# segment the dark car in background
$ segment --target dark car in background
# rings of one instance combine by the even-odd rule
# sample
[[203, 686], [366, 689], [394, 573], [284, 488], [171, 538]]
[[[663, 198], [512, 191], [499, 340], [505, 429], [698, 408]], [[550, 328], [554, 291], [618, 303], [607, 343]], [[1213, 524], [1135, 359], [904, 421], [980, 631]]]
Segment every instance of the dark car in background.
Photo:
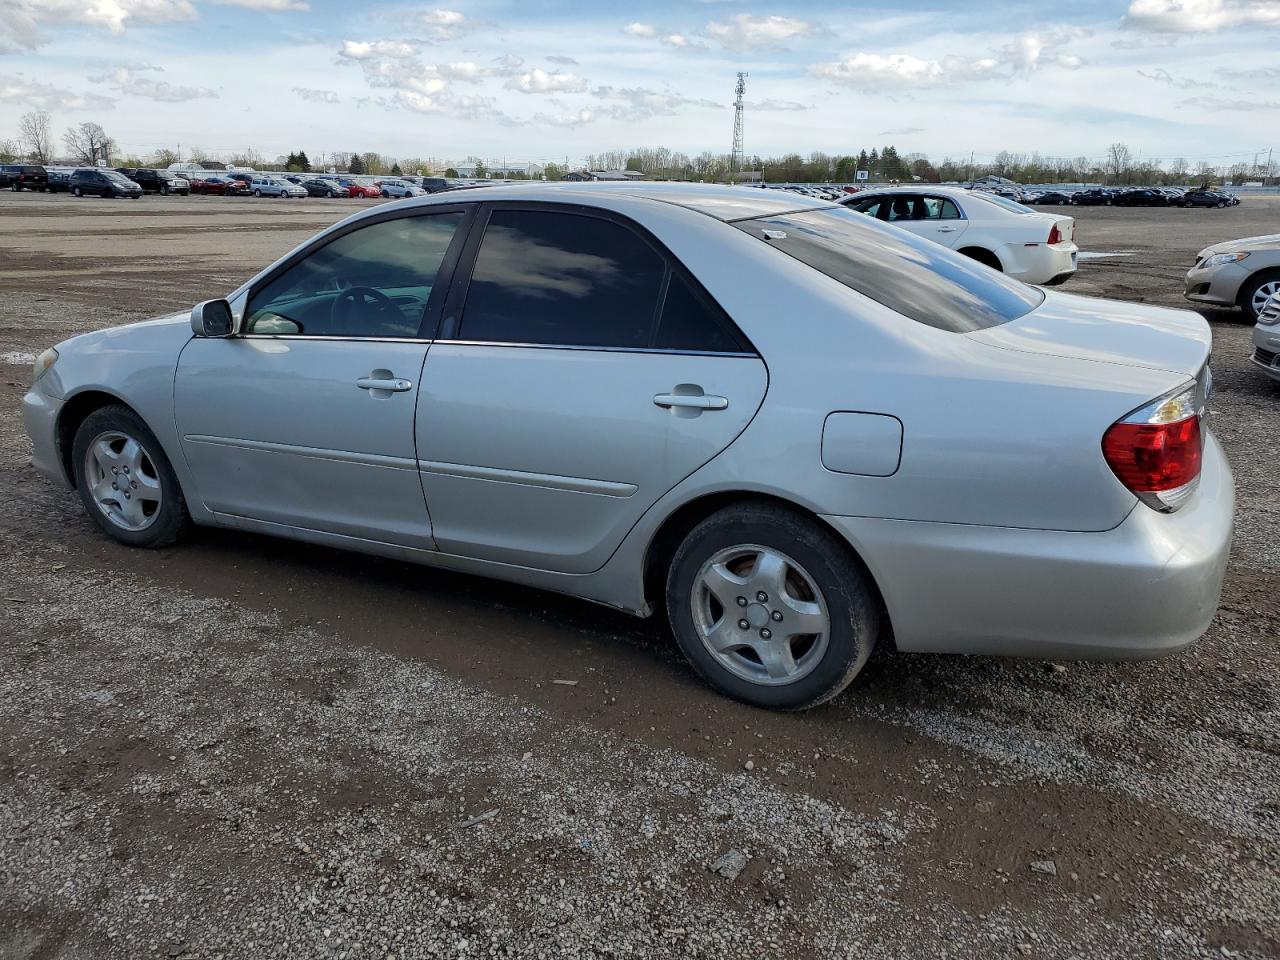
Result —
[[1110, 205], [1113, 198], [1111, 192], [1103, 189], [1090, 189], [1077, 192], [1071, 199], [1072, 205]]
[[117, 172], [134, 181], [146, 192], [154, 192], [164, 195], [171, 194], [187, 195], [190, 191], [190, 182], [185, 177], [167, 170], [160, 170], [148, 168], [117, 168]]
[[1112, 204], [1118, 206], [1128, 206], [1161, 207], [1170, 205], [1170, 200], [1168, 196], [1159, 190], [1143, 188], [1139, 188], [1121, 192], [1112, 198]]
[[142, 196], [142, 188], [136, 183], [114, 170], [93, 168], [78, 168], [69, 176], [69, 191], [75, 196], [97, 196], [105, 198], [124, 197], [136, 199]]
[[68, 168], [47, 168], [48, 181], [47, 188], [48, 192], [52, 193], [59, 192], [68, 192], [70, 188], [70, 177], [73, 170]]
[[328, 197], [332, 198], [349, 196], [348, 189], [336, 181], [322, 178], [314, 178], [301, 181], [298, 185], [305, 189], [310, 197]]
[[0, 188], [10, 188], [14, 193], [26, 189], [42, 192], [48, 190], [48, 173], [44, 166], [37, 164], [0, 164]]
[[1185, 207], [1212, 207], [1223, 208], [1239, 202], [1234, 197], [1218, 191], [1204, 190], [1195, 190], [1185, 193], [1180, 200], [1181, 205]]
[[1073, 194], [1062, 191], [1050, 190], [1038, 195], [1032, 202], [1038, 205], [1066, 205], [1072, 202]]

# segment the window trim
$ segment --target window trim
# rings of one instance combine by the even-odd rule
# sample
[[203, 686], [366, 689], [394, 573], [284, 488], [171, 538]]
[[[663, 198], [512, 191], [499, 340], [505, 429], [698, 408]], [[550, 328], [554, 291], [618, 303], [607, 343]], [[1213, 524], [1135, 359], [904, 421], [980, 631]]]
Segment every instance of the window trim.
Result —
[[[607, 209], [579, 204], [542, 201], [484, 201], [474, 205], [478, 207], [466, 244], [458, 261], [444, 309], [444, 319], [438, 330], [437, 340], [468, 346], [515, 347], [527, 349], [570, 350], [629, 353], [726, 357], [759, 357], [759, 352], [732, 317], [682, 262], [644, 226], [626, 215]], [[672, 276], [678, 273], [700, 301], [713, 309], [727, 326], [727, 331], [743, 349], [737, 352], [707, 351], [667, 348], [564, 344], [522, 343], [468, 339], [460, 337], [463, 313], [479, 249], [492, 214], [498, 211], [549, 212], [604, 220], [629, 231], [652, 249], [662, 261], [665, 269], [650, 328], [649, 344], [656, 339]]]
[[[446, 204], [431, 204], [378, 213], [339, 225], [315, 237], [304, 246], [274, 265], [244, 288], [242, 314], [237, 320], [234, 339], [283, 339], [301, 341], [354, 341], [430, 343], [437, 339], [444, 307], [462, 249], [469, 240], [477, 212], [475, 203], [450, 203]], [[293, 266], [337, 240], [365, 227], [400, 219], [462, 212], [463, 218], [459, 224], [443, 258], [416, 334], [404, 337], [340, 335], [277, 334], [244, 332], [241, 328], [247, 317], [254, 296]]]

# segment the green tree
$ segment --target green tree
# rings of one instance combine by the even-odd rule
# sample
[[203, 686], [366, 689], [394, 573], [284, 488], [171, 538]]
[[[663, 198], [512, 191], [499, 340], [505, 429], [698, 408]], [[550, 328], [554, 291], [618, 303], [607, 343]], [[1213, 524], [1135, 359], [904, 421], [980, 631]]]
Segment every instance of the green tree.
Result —
[[311, 172], [311, 164], [304, 150], [299, 150], [296, 157], [299, 172]]
[[391, 166], [390, 174], [394, 176], [399, 176], [403, 175], [403, 171], [401, 168], [400, 164], [397, 162]]
[[181, 159], [176, 151], [165, 148], [160, 148], [155, 151], [152, 156], [152, 162], [156, 168], [164, 169]]
[[352, 153], [348, 168], [348, 173], [354, 175], [362, 175], [366, 173], [366, 167], [363, 159], [359, 153]]
[[474, 167], [474, 176], [477, 178], [485, 178], [488, 174], [488, 169], [483, 160], [477, 160]]
[[451, 167], [447, 167], [444, 173], [445, 178], [455, 178], [455, 179], [459, 177], [459, 173], [456, 168]]
[[558, 181], [563, 179], [566, 171], [560, 165], [553, 163], [547, 163], [543, 170], [543, 175], [547, 181]]

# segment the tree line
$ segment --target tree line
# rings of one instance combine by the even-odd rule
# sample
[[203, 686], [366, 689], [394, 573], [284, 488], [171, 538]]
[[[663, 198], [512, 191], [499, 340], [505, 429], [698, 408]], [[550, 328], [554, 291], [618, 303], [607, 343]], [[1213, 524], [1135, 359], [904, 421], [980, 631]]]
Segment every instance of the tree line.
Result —
[[[1141, 185], [1174, 185], [1223, 179], [1275, 178], [1275, 166], [1239, 163], [1223, 167], [1179, 158], [1164, 162], [1136, 157], [1125, 143], [1113, 143], [1103, 158], [1068, 158], [1002, 151], [989, 160], [947, 157], [936, 162], [921, 152], [900, 153], [893, 144], [845, 153], [797, 153], [747, 157], [746, 168], [767, 182], [854, 182], [857, 171], [865, 171], [871, 181], [963, 182], [992, 174], [1023, 183], [1119, 183]], [[77, 165], [105, 165], [127, 167], [166, 167], [181, 159], [216, 167], [227, 163], [259, 169], [269, 166], [296, 172], [324, 172], [330, 169], [355, 175], [401, 175], [434, 172], [432, 162], [420, 157], [397, 158], [369, 151], [318, 153], [313, 161], [303, 149], [269, 160], [254, 149], [215, 155], [193, 145], [182, 158], [175, 150], [160, 148], [146, 157], [121, 152], [113, 139], [94, 121], [68, 127], [61, 137], [61, 154], [55, 144], [51, 114], [36, 109], [21, 116], [16, 139], [0, 139], [0, 163], [21, 160], [44, 164], [63, 158]], [[730, 154], [707, 151], [694, 155], [660, 146], [606, 151], [585, 157], [584, 166], [590, 170], [635, 170], [653, 179], [724, 181], [735, 179]], [[507, 179], [562, 179], [572, 170], [555, 162], [544, 164], [540, 173], [494, 171], [481, 157], [466, 158], [478, 178], [494, 174]], [[450, 166], [443, 174], [456, 177], [459, 171]]]

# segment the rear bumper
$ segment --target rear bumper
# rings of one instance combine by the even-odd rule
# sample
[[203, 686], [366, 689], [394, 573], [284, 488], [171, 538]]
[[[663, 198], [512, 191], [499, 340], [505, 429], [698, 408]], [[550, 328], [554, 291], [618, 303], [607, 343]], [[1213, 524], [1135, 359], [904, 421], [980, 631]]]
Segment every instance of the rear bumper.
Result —
[[32, 464], [38, 472], [60, 486], [70, 489], [72, 485], [63, 466], [57, 442], [57, 426], [58, 416], [63, 404], [61, 400], [50, 397], [34, 387], [23, 397], [22, 412], [24, 427], [33, 444]]
[[824, 518], [858, 550], [882, 590], [898, 648], [906, 651], [1097, 659], [1144, 659], [1180, 650], [1204, 634], [1216, 610], [1230, 547], [1234, 496], [1231, 472], [1217, 440], [1207, 436], [1200, 487], [1193, 501], [1174, 514], [1160, 514], [1140, 504], [1113, 530], [1092, 534], [842, 517]]
[[1042, 244], [1031, 246], [1024, 244], [1008, 244], [996, 252], [1009, 276], [1033, 284], [1062, 283], [1076, 273], [1078, 265], [1078, 248], [1073, 241], [1054, 245]]

